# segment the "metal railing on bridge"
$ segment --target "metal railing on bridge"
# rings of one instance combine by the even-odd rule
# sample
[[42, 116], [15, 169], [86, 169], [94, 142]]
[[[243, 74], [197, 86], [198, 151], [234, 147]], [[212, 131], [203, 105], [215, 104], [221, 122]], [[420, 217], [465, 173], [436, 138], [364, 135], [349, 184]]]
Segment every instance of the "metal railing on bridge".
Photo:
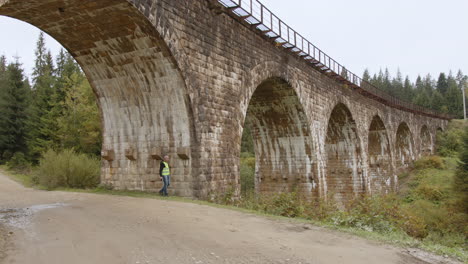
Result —
[[397, 98], [391, 95], [359, 77], [337, 62], [328, 55], [290, 27], [274, 14], [270, 10], [257, 0], [216, 0], [240, 19], [251, 26], [276, 43], [276, 45], [284, 48], [295, 54], [303, 59], [316, 69], [325, 74], [349, 86], [358, 92], [382, 103], [402, 110], [438, 118], [447, 119], [452, 118], [448, 115], [444, 114], [408, 102]]

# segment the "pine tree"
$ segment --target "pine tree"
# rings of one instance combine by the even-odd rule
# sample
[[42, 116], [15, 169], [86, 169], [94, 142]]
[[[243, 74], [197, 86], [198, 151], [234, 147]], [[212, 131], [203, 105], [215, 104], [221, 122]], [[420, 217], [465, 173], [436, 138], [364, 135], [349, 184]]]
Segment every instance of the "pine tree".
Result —
[[445, 100], [443, 96], [437, 91], [438, 90], [434, 91], [431, 97], [431, 101], [430, 106], [429, 108], [446, 114], [448, 113], [448, 107], [444, 104]]
[[51, 115], [51, 112], [54, 105], [53, 98], [55, 81], [53, 60], [50, 51], [46, 50], [44, 35], [41, 31], [38, 39], [35, 52], [36, 55], [35, 64], [32, 77], [34, 82], [33, 87], [33, 99], [29, 108], [28, 133], [28, 144], [30, 155], [33, 160], [39, 158], [40, 153], [51, 147], [55, 147], [57, 141], [55, 137], [55, 132], [58, 128], [57, 121], [55, 115]]
[[463, 114], [462, 109], [463, 111], [462, 93], [461, 88], [460, 90], [456, 80], [451, 73], [450, 73], [446, 81], [447, 83], [447, 90], [445, 94], [446, 104], [448, 108], [448, 113], [452, 115], [456, 118], [463, 118]]
[[392, 79], [391, 84], [391, 90], [393, 91], [393, 95], [400, 99], [405, 100], [404, 93], [404, 87], [402, 75], [399, 69], [398, 69], [397, 73], [397, 77]]
[[440, 94], [445, 95], [448, 89], [448, 83], [447, 79], [445, 75], [445, 73], [440, 73], [437, 83], [437, 92], [438, 90]]
[[0, 153], [4, 160], [11, 158], [14, 153], [20, 152], [24, 153], [27, 151], [26, 136], [27, 108], [29, 104], [29, 96], [30, 94], [29, 85], [23, 73], [23, 70], [18, 58], [17, 58], [15, 62], [9, 64], [2, 78], [5, 82], [0, 95], [0, 111], [3, 115], [0, 115]]
[[55, 96], [53, 101], [57, 103], [65, 101], [65, 95], [67, 91], [67, 84], [74, 73], [81, 73], [80, 68], [71, 55], [63, 49], [61, 49], [59, 55], [57, 56], [56, 63], [57, 67], [55, 72], [57, 77], [54, 88]]
[[75, 72], [70, 77], [66, 85], [67, 89], [65, 100], [63, 103], [64, 110], [63, 115], [58, 118], [59, 128], [57, 132], [63, 147], [68, 148], [72, 148], [84, 153], [99, 155], [101, 146], [101, 127], [99, 111], [96, 101], [96, 98], [85, 76], [80, 72]]
[[370, 73], [369, 73], [368, 69], [364, 69], [366, 70], [364, 71], [362, 79], [365, 81], [369, 82], [371, 79]]
[[[7, 64], [6, 57], [2, 55], [1, 57], [0, 55], [0, 113], [4, 112], [3, 106], [5, 103], [5, 98], [3, 98], [7, 91], [8, 86], [7, 85], [8, 81], [7, 76]], [[2, 160], [3, 152], [8, 141], [6, 136], [1, 134], [0, 135], [0, 160]], [[0, 118], [0, 126], [4, 126], [4, 124], [1, 124], [1, 116]]]
[[414, 96], [413, 92], [414, 89], [412, 84], [408, 76], [407, 75], [404, 82], [403, 91], [403, 99], [408, 102], [411, 102]]
[[3, 54], [1, 57], [0, 55], [0, 74], [1, 74], [6, 72], [7, 63], [6, 58]]
[[423, 90], [422, 92], [418, 93], [415, 97], [413, 101], [413, 103], [421, 106], [427, 108], [431, 108], [431, 94], [430, 96], [427, 92]]

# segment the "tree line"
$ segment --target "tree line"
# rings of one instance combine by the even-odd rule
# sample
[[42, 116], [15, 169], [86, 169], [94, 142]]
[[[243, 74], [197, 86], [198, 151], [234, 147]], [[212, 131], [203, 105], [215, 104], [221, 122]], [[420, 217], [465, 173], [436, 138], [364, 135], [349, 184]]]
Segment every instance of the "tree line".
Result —
[[35, 63], [30, 82], [25, 74], [19, 58], [15, 58], [13, 62], [8, 62], [4, 56], [0, 56], [0, 161], [4, 162], [14, 158], [35, 163], [48, 148], [58, 150], [71, 148], [82, 153], [94, 155], [99, 155], [101, 146], [101, 129], [100, 116], [95, 96], [82, 70], [69, 53], [62, 49], [55, 60], [46, 46], [44, 34], [40, 32], [35, 51]]
[[460, 69], [455, 76], [452, 72], [447, 73], [440, 73], [437, 80], [432, 78], [429, 74], [424, 77], [418, 76], [415, 82], [411, 82], [408, 76], [403, 79], [402, 75], [399, 70], [396, 77], [391, 76], [388, 69], [379, 71], [379, 73], [371, 75], [369, 71], [365, 70], [363, 74], [363, 79], [378, 87], [382, 90], [395, 97], [414, 104], [446, 114], [448, 114], [456, 118], [463, 118], [463, 101], [462, 89], [468, 89], [468, 76], [463, 74]]

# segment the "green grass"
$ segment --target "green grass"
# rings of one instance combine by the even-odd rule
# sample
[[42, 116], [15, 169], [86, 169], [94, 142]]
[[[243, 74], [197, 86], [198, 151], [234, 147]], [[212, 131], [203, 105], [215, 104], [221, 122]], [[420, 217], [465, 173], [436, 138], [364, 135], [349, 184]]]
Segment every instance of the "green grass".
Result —
[[31, 176], [28, 174], [16, 172], [12, 170], [8, 169], [9, 168], [5, 165], [0, 165], [0, 172], [1, 172], [8, 176], [13, 180], [17, 182], [26, 187], [30, 187], [28, 188], [34, 187], [36, 188]]

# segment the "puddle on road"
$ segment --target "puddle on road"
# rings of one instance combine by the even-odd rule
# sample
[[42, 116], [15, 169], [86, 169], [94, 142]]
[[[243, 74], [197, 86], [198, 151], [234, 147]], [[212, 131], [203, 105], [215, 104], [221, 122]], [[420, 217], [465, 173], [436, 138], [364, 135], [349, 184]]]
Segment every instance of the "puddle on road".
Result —
[[25, 208], [10, 208], [0, 209], [0, 224], [4, 224], [10, 226], [21, 229], [23, 229], [28, 226], [31, 222], [32, 217], [37, 213], [43, 210], [67, 206], [63, 203], [56, 203], [54, 204], [47, 204], [35, 205]]

